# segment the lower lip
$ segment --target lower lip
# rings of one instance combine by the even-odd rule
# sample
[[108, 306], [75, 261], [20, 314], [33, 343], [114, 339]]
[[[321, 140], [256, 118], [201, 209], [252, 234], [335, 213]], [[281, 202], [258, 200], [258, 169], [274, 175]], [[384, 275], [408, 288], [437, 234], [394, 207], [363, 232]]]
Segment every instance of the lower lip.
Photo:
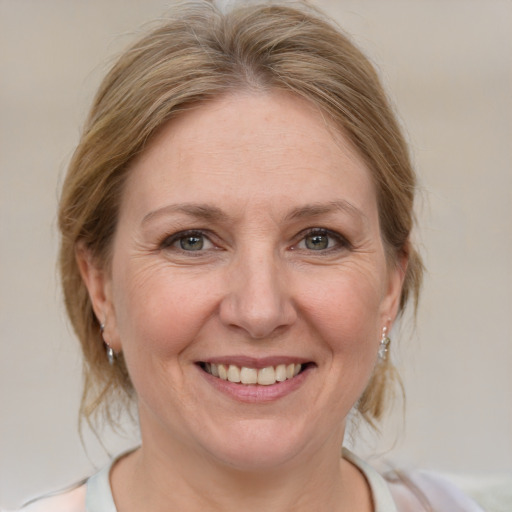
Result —
[[215, 377], [198, 367], [198, 370], [206, 380], [210, 384], [223, 393], [241, 402], [254, 403], [262, 403], [275, 401], [290, 394], [299, 388], [306, 380], [310, 374], [313, 368], [309, 366], [293, 378], [267, 386], [254, 384], [255, 385], [247, 385], [239, 383], [235, 383]]

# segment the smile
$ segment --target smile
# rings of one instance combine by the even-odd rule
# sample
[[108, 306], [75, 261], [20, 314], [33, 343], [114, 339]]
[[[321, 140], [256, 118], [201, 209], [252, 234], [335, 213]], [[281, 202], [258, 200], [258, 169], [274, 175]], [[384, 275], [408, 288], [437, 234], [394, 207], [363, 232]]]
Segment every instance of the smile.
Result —
[[268, 386], [291, 379], [298, 375], [304, 367], [299, 363], [281, 364], [274, 366], [269, 366], [259, 369], [229, 364], [201, 363], [200, 367], [206, 372], [213, 376], [226, 381], [247, 385], [257, 385]]

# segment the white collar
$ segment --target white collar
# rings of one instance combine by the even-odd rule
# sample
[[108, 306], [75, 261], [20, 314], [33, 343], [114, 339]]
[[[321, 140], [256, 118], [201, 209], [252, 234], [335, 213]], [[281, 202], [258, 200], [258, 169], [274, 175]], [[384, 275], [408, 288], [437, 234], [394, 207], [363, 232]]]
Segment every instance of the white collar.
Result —
[[[374, 512], [398, 512], [388, 486], [384, 479], [375, 469], [344, 447], [342, 454], [344, 458], [356, 466], [364, 475], [370, 487], [374, 506]], [[87, 480], [86, 505], [87, 512], [117, 512], [113, 498], [110, 483], [110, 471], [113, 465], [119, 457]]]

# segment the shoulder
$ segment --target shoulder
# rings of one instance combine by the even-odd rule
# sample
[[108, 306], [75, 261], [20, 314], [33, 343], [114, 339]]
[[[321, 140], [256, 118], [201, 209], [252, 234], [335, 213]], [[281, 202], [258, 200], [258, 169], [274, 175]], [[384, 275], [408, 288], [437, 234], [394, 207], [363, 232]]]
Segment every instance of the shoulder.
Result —
[[449, 474], [443, 475], [449, 480], [479, 503], [486, 512], [497, 512], [512, 511], [512, 472], [507, 473], [466, 474]]
[[122, 457], [131, 452], [123, 453], [117, 458], [111, 461], [99, 471], [88, 478], [62, 491], [45, 495], [28, 503], [16, 512], [87, 512], [87, 510], [100, 510], [103, 512], [117, 512], [113, 499], [110, 486], [109, 477], [110, 470], [113, 464]]
[[480, 505], [458, 487], [438, 473], [426, 471], [418, 471], [404, 472], [394, 471], [387, 474], [386, 478], [399, 512], [414, 512], [418, 510], [435, 510], [441, 512], [484, 512]]
[[77, 486], [65, 491], [45, 496], [30, 502], [20, 509], [19, 512], [86, 512], [85, 504], [86, 488], [86, 484], [82, 483]]

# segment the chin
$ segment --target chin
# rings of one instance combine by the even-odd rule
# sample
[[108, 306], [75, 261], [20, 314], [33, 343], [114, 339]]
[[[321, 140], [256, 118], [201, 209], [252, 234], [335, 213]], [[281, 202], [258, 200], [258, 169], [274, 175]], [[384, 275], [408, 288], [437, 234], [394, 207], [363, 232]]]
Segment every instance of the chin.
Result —
[[240, 471], [258, 471], [274, 469], [285, 465], [307, 451], [307, 444], [302, 436], [288, 425], [284, 426], [270, 420], [255, 419], [239, 421], [237, 430], [226, 435], [226, 431], [220, 432], [218, 436], [210, 436], [207, 443], [202, 444], [205, 449], [215, 460], [224, 465]]

